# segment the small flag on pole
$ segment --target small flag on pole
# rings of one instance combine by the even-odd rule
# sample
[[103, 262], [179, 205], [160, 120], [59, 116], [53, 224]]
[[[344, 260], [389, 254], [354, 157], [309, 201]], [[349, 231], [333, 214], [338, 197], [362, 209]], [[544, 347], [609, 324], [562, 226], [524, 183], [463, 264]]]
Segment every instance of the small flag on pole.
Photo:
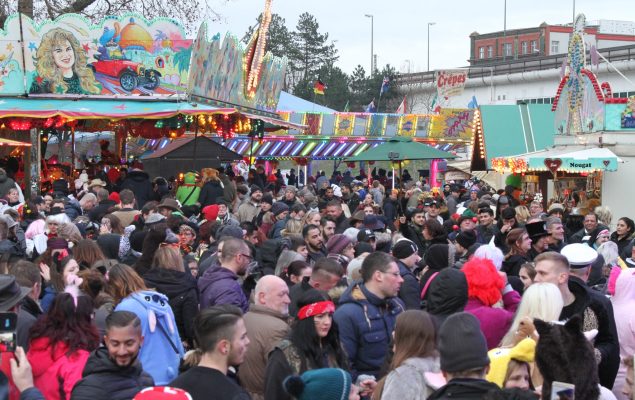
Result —
[[318, 79], [314, 84], [314, 92], [315, 94], [324, 95], [324, 91], [326, 88], [327, 87], [323, 84], [319, 78]]
[[407, 100], [405, 95], [403, 99], [403, 100], [396, 111], [396, 114], [406, 114], [407, 112]]
[[344, 107], [343, 112], [349, 112], [349, 102], [348, 99]]
[[389, 79], [388, 77], [384, 77], [380, 91], [380, 95], [382, 95], [389, 90]]
[[367, 106], [365, 110], [366, 113], [372, 113], [376, 112], [376, 107], [373, 99]]

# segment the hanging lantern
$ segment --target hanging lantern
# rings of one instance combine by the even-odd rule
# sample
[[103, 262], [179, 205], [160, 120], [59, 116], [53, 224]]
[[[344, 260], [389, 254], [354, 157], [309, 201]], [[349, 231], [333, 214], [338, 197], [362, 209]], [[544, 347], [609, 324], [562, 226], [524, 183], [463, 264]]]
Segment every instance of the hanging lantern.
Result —
[[355, 162], [347, 162], [347, 167], [352, 169], [355, 168]]

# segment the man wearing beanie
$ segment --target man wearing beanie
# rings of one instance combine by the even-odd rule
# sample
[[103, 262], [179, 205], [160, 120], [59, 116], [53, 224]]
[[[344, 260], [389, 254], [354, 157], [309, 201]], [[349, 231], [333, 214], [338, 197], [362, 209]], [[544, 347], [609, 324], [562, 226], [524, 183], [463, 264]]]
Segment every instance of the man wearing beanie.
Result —
[[249, 200], [242, 203], [238, 208], [237, 214], [236, 216], [240, 222], [251, 222], [257, 216], [260, 211], [260, 206], [261, 200], [263, 196], [262, 189], [256, 185], [252, 185], [250, 188], [250, 196]]
[[393, 246], [392, 253], [397, 260], [397, 264], [399, 268], [399, 272], [404, 281], [400, 288], [398, 296], [404, 303], [407, 309], [420, 309], [421, 305], [419, 283], [413, 272], [413, 270], [421, 258], [418, 253], [418, 248], [413, 242], [407, 239], [401, 239]]
[[471, 247], [475, 245], [477, 241], [477, 236], [474, 230], [467, 230], [463, 231], [459, 231], [455, 238], [456, 258], [456, 262], [455, 266], [460, 269], [464, 263], [468, 260], [470, 253]]
[[449, 316], [441, 326], [438, 333], [438, 347], [440, 358], [440, 368], [448, 383], [432, 394], [428, 399], [450, 399], [475, 400], [484, 398], [487, 393], [501, 391], [496, 384], [486, 381], [485, 377], [489, 369], [490, 362], [485, 338], [480, 328], [479, 321], [472, 314], [461, 312]]

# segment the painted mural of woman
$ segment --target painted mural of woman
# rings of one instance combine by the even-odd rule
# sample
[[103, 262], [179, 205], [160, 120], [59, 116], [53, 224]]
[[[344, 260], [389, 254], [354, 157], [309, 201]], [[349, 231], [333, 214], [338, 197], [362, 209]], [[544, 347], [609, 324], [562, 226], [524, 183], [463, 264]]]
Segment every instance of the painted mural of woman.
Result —
[[59, 28], [55, 28], [44, 34], [34, 60], [36, 67], [37, 74], [30, 89], [30, 93], [82, 94], [101, 94], [101, 88], [96, 80], [93, 72], [87, 65], [88, 57], [76, 37], [69, 31]]

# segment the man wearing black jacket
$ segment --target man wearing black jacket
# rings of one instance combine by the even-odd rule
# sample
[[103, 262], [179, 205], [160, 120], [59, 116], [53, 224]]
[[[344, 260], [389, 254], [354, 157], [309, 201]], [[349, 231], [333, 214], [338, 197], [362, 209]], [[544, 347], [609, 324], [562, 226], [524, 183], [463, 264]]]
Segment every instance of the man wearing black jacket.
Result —
[[588, 246], [581, 244], [573, 244], [564, 247], [561, 254], [554, 252], [546, 252], [539, 255], [534, 261], [536, 265], [536, 273], [535, 282], [548, 282], [556, 284], [560, 290], [564, 301], [564, 307], [560, 316], [560, 320], [567, 320], [577, 313], [584, 319], [584, 326], [586, 330], [597, 329], [598, 333], [594, 341], [595, 354], [598, 365], [600, 384], [611, 390], [619, 367], [620, 360], [618, 339], [611, 302], [600, 294], [594, 292], [586, 286], [585, 281], [590, 271], [590, 266], [597, 256], [597, 252]]
[[154, 386], [154, 382], [151, 376], [142, 370], [141, 364], [137, 358], [143, 342], [140, 319], [133, 313], [126, 311], [116, 311], [106, 318], [106, 334], [103, 339], [107, 347], [101, 347], [92, 352], [84, 368], [81, 379], [74, 387], [71, 396], [71, 400], [94, 400], [109, 399], [116, 400], [131, 399], [144, 388]]
[[404, 303], [407, 309], [412, 309], [417, 310], [421, 308], [420, 292], [419, 287], [419, 282], [413, 272], [413, 270], [421, 258], [418, 253], [418, 248], [412, 241], [405, 239], [401, 239], [393, 246], [392, 253], [397, 260], [397, 264], [399, 268], [399, 272], [404, 281], [401, 286], [399, 291], [398, 296]]

